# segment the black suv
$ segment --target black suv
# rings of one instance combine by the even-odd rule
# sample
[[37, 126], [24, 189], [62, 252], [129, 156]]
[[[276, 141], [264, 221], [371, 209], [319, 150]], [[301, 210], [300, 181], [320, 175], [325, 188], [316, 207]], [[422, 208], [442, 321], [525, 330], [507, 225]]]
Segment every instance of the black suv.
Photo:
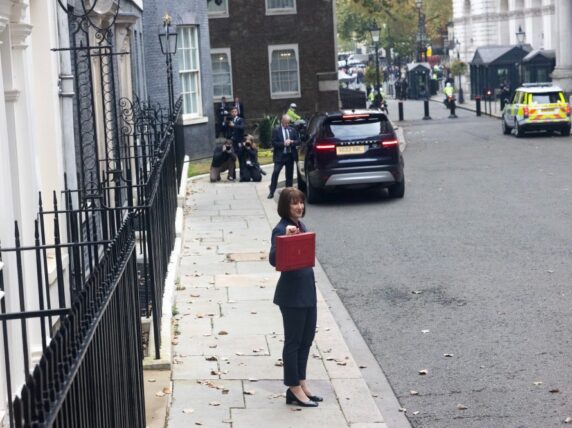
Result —
[[297, 165], [298, 187], [307, 194], [308, 204], [318, 202], [326, 189], [334, 189], [338, 187], [351, 187], [379, 186], [387, 188], [391, 197], [402, 198], [405, 192], [404, 163], [397, 138], [392, 126], [386, 115], [382, 112], [366, 110], [358, 111], [357, 110], [317, 114], [311, 119], [303, 136]]

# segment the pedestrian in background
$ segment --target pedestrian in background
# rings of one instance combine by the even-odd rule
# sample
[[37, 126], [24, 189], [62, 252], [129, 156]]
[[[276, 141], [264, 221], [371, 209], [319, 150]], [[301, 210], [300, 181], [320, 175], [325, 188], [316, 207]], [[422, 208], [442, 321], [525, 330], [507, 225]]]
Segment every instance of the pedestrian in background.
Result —
[[231, 130], [231, 138], [233, 146], [234, 152], [238, 153], [240, 148], [240, 144], [243, 142], [245, 129], [244, 119], [238, 116], [238, 111], [236, 107], [232, 107], [231, 112], [231, 118], [228, 123]]
[[218, 111], [218, 124], [217, 137], [222, 137], [226, 139], [230, 138], [229, 132], [229, 128], [227, 124], [229, 118], [230, 112], [229, 113], [230, 105], [226, 101], [226, 97], [222, 96]]
[[238, 96], [234, 98], [234, 102], [233, 107], [237, 109], [237, 112], [238, 116], [244, 119], [245, 117], [244, 110], [244, 106], [239, 97]]
[[[286, 392], [286, 404], [293, 404], [305, 407], [317, 407], [319, 402], [324, 401], [321, 397], [313, 395], [306, 381], [306, 371], [310, 348], [314, 339], [317, 319], [316, 292], [315, 280], [313, 268], [309, 267], [281, 273], [277, 284], [273, 302], [280, 307], [283, 319], [284, 331], [284, 344], [282, 357], [284, 377], [284, 384], [289, 387]], [[281, 192], [278, 203], [277, 210], [281, 219], [272, 232], [269, 260], [272, 266], [276, 266], [276, 237], [286, 235], [294, 235], [308, 230], [301, 220], [305, 213], [305, 196], [299, 189], [288, 187]]]
[[233, 150], [231, 141], [227, 140], [224, 144], [215, 146], [213, 154], [210, 171], [210, 182], [216, 182], [221, 180], [221, 173], [228, 170], [228, 174], [227, 179], [230, 181], [234, 181], [236, 177], [235, 168], [235, 164], [237, 157]]
[[264, 173], [261, 169], [258, 160], [258, 151], [252, 135], [247, 135], [243, 144], [241, 145], [239, 154], [240, 178], [240, 182], [247, 182], [251, 181], [258, 182], [262, 181], [262, 173]]
[[291, 187], [293, 184], [293, 178], [294, 164], [297, 159], [297, 147], [300, 143], [299, 137], [297, 131], [293, 128], [289, 126], [290, 120], [288, 114], [284, 114], [281, 119], [281, 124], [272, 131], [272, 144], [274, 152], [274, 167], [269, 188], [270, 191], [267, 199], [272, 199], [276, 190], [280, 172], [285, 166], [286, 183], [286, 187]]

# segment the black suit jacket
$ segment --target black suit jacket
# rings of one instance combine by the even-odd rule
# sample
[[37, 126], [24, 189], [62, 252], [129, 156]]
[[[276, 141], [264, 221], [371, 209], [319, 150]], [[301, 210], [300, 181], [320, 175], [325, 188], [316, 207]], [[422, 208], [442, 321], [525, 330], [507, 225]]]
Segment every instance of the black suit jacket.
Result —
[[231, 128], [232, 132], [231, 140], [233, 141], [233, 147], [236, 153], [238, 153], [240, 148], [239, 144], [243, 142], [244, 138], [245, 130], [245, 125], [244, 121], [241, 117], [237, 116], [235, 121], [233, 120], [234, 124]]
[[244, 111], [244, 106], [242, 102], [238, 103], [232, 103], [233, 107], [237, 107], [238, 109], [238, 116], [242, 118], [246, 117], [245, 116]]
[[[272, 136], [272, 144], [274, 152], [274, 162], [282, 162], [282, 157], [284, 153], [284, 138], [281, 124], [277, 127], [273, 129]], [[296, 130], [290, 126], [287, 128], [289, 133], [290, 139], [294, 141], [293, 145], [290, 146], [294, 161], [296, 161], [298, 157], [297, 154], [297, 149], [300, 145], [300, 141], [299, 136]]]
[[[314, 273], [313, 268], [302, 268], [304, 269], [295, 270], [281, 273], [280, 277], [277, 284], [273, 301], [277, 305], [284, 307], [311, 307], [316, 306], [316, 290]], [[276, 261], [276, 251], [275, 240], [277, 236], [281, 236], [286, 234], [286, 226], [291, 225], [296, 225], [289, 219], [282, 218], [281, 220], [272, 231], [271, 246], [269, 257], [270, 264], [275, 267]], [[307, 228], [300, 222], [299, 226], [302, 232], [306, 232]]]

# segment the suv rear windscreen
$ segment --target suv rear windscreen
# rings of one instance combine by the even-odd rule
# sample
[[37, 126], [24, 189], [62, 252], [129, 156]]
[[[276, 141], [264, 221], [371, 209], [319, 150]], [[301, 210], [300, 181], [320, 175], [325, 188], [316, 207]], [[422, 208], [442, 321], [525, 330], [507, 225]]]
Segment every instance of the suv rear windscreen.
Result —
[[367, 137], [382, 134], [388, 133], [392, 131], [391, 124], [386, 120], [380, 120], [378, 117], [373, 120], [347, 121], [333, 121], [329, 123], [329, 128], [327, 124], [326, 134], [330, 134], [329, 137], [333, 137], [339, 139], [354, 139]]
[[544, 104], [557, 103], [561, 101], [560, 94], [560, 92], [548, 92], [550, 93], [534, 94], [530, 94], [531, 98], [530, 104]]

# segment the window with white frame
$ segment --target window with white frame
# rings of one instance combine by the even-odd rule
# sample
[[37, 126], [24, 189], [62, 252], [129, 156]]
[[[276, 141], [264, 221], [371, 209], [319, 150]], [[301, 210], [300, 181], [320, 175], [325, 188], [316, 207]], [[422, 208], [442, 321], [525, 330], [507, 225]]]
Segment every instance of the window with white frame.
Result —
[[291, 45], [272, 45], [268, 47], [269, 59], [269, 66], [271, 93], [271, 98], [277, 98], [300, 97], [300, 76], [299, 67], [298, 44]]
[[296, 0], [265, 0], [266, 4], [266, 15], [277, 14], [291, 14], [296, 13]]
[[198, 117], [202, 116], [202, 110], [200, 80], [199, 46], [198, 37], [198, 26], [179, 26], [177, 30], [178, 32], [178, 47], [177, 52], [179, 69], [179, 73], [181, 84], [181, 92], [183, 99], [182, 112], [183, 110], [183, 117]]
[[207, 0], [207, 4], [208, 16], [210, 18], [224, 18], [229, 17], [228, 6], [228, 0]]
[[229, 48], [222, 48], [218, 49], [211, 49], [212, 74], [213, 76], [213, 94], [216, 101], [220, 100], [220, 98], [224, 96], [228, 99], [232, 99], [232, 77], [231, 54]]

